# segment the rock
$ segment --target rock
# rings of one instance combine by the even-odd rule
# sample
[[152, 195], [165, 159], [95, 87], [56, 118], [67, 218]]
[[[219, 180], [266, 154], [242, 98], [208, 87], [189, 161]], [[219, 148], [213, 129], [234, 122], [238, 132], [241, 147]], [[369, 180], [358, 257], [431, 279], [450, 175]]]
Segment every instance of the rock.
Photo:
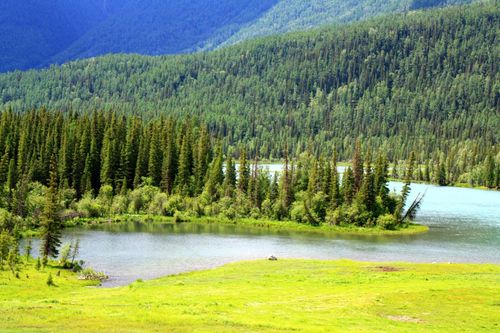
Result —
[[277, 257], [273, 256], [270, 256], [268, 259], [268, 260], [273, 261], [277, 261], [278, 260]]

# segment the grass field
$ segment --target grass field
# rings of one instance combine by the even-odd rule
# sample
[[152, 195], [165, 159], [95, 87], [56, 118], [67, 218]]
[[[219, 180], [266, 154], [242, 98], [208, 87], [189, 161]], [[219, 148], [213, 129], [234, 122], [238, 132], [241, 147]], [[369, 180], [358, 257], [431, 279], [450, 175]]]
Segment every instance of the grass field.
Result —
[[[129, 286], [109, 289], [93, 287], [92, 283], [80, 281], [71, 273], [64, 271], [57, 277], [58, 268], [48, 267], [43, 271], [36, 271], [32, 263], [22, 271], [20, 279], [16, 279], [10, 272], [0, 271], [0, 332], [252, 332], [500, 332], [500, 266], [493, 265], [374, 263], [346, 261], [284, 260], [273, 261], [261, 260], [227, 265], [216, 269], [166, 277], [150, 281], [138, 281]], [[47, 287], [46, 282], [49, 271], [53, 275], [56, 287]]]

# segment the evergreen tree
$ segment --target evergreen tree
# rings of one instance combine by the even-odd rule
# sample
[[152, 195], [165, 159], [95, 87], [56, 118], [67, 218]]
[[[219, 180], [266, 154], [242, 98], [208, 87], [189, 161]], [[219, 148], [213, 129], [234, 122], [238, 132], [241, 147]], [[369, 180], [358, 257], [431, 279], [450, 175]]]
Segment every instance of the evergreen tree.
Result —
[[238, 178], [238, 188], [241, 192], [246, 193], [247, 193], [248, 189], [249, 175], [249, 170], [246, 152], [245, 148], [240, 151], [239, 167]]
[[223, 186], [224, 190], [224, 195], [228, 197], [232, 197], [233, 196], [233, 192], [236, 186], [236, 172], [235, 168], [231, 154], [228, 153], [226, 159], [226, 169]]
[[350, 205], [353, 201], [356, 191], [355, 192], [354, 181], [354, 174], [350, 166], [348, 166], [343, 176], [342, 183], [342, 188], [343, 200], [346, 204]]
[[363, 170], [364, 166], [363, 163], [363, 159], [361, 149], [361, 144], [359, 138], [356, 142], [354, 154], [352, 162], [353, 169], [354, 185], [354, 192], [358, 192], [361, 188], [363, 179]]
[[41, 238], [41, 246], [40, 251], [41, 255], [44, 259], [44, 262], [50, 257], [56, 258], [59, 252], [58, 249], [61, 243], [61, 233], [62, 227], [58, 213], [59, 209], [57, 188], [58, 190], [57, 169], [57, 162], [54, 155], [51, 162], [49, 186], [46, 195], [46, 200], [41, 223], [41, 228], [40, 232]]

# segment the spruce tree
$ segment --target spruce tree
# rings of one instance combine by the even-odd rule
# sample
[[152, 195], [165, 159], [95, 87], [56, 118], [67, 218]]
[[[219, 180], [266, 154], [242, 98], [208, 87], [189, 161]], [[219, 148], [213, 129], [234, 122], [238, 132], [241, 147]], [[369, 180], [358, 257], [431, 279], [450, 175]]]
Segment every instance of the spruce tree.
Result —
[[228, 153], [226, 159], [226, 163], [224, 181], [223, 185], [224, 191], [224, 195], [228, 197], [232, 197], [236, 184], [236, 172], [232, 157], [230, 153]]
[[343, 176], [342, 183], [342, 187], [343, 201], [348, 205], [352, 204], [355, 195], [354, 180], [354, 174], [350, 166], [348, 166]]
[[238, 188], [241, 192], [246, 193], [247, 193], [248, 189], [249, 177], [249, 170], [246, 152], [245, 148], [240, 151], [239, 167], [238, 178]]
[[354, 154], [352, 162], [353, 169], [354, 185], [353, 183], [354, 188], [354, 192], [358, 192], [361, 188], [363, 179], [363, 172], [364, 166], [362, 154], [361, 149], [361, 143], [359, 139], [356, 142]]
[[61, 243], [61, 233], [62, 227], [58, 213], [58, 197], [57, 162], [54, 155], [51, 162], [49, 187], [47, 189], [45, 206], [43, 212], [41, 223], [41, 228], [40, 232], [41, 238], [41, 246], [40, 251], [41, 255], [44, 259], [45, 263], [49, 257], [56, 258], [60, 250], [58, 250]]

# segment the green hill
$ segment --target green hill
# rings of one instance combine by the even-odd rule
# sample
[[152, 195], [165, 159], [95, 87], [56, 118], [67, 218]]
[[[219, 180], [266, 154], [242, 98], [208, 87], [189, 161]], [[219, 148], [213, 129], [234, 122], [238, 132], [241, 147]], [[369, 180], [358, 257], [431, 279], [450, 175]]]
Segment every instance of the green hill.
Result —
[[221, 1], [205, 0], [84, 0], [43, 0], [31, 1], [4, 0], [0, 5], [0, 72], [41, 67], [56, 63], [113, 53], [135, 53], [147, 55], [174, 54], [213, 49], [251, 38], [273, 34], [308, 29], [326, 24], [354, 22], [387, 13], [406, 12], [413, 9], [467, 3], [474, 0], [347, 0], [225, 0]]
[[248, 143], [266, 157], [280, 157], [286, 140], [294, 152], [311, 147], [318, 151], [330, 151], [335, 144], [341, 155], [348, 156], [354, 139], [360, 136], [367, 138], [366, 144], [376, 147], [391, 148], [392, 157], [405, 156], [413, 149], [420, 151], [422, 159], [442, 152], [463, 158], [467, 151], [474, 151], [482, 160], [490, 149], [498, 153], [499, 127], [498, 111], [500, 82], [497, 67], [499, 56], [496, 32], [499, 26], [499, 12], [494, 4], [447, 9], [387, 17], [340, 28], [332, 28], [250, 41], [214, 52], [183, 56], [151, 57], [117, 55], [75, 62], [45, 70], [0, 75], [0, 101], [3, 106], [19, 110], [43, 106], [53, 109], [85, 111], [104, 108], [150, 116], [161, 114], [178, 117], [195, 116], [208, 123], [212, 132], [225, 137], [230, 144]]

